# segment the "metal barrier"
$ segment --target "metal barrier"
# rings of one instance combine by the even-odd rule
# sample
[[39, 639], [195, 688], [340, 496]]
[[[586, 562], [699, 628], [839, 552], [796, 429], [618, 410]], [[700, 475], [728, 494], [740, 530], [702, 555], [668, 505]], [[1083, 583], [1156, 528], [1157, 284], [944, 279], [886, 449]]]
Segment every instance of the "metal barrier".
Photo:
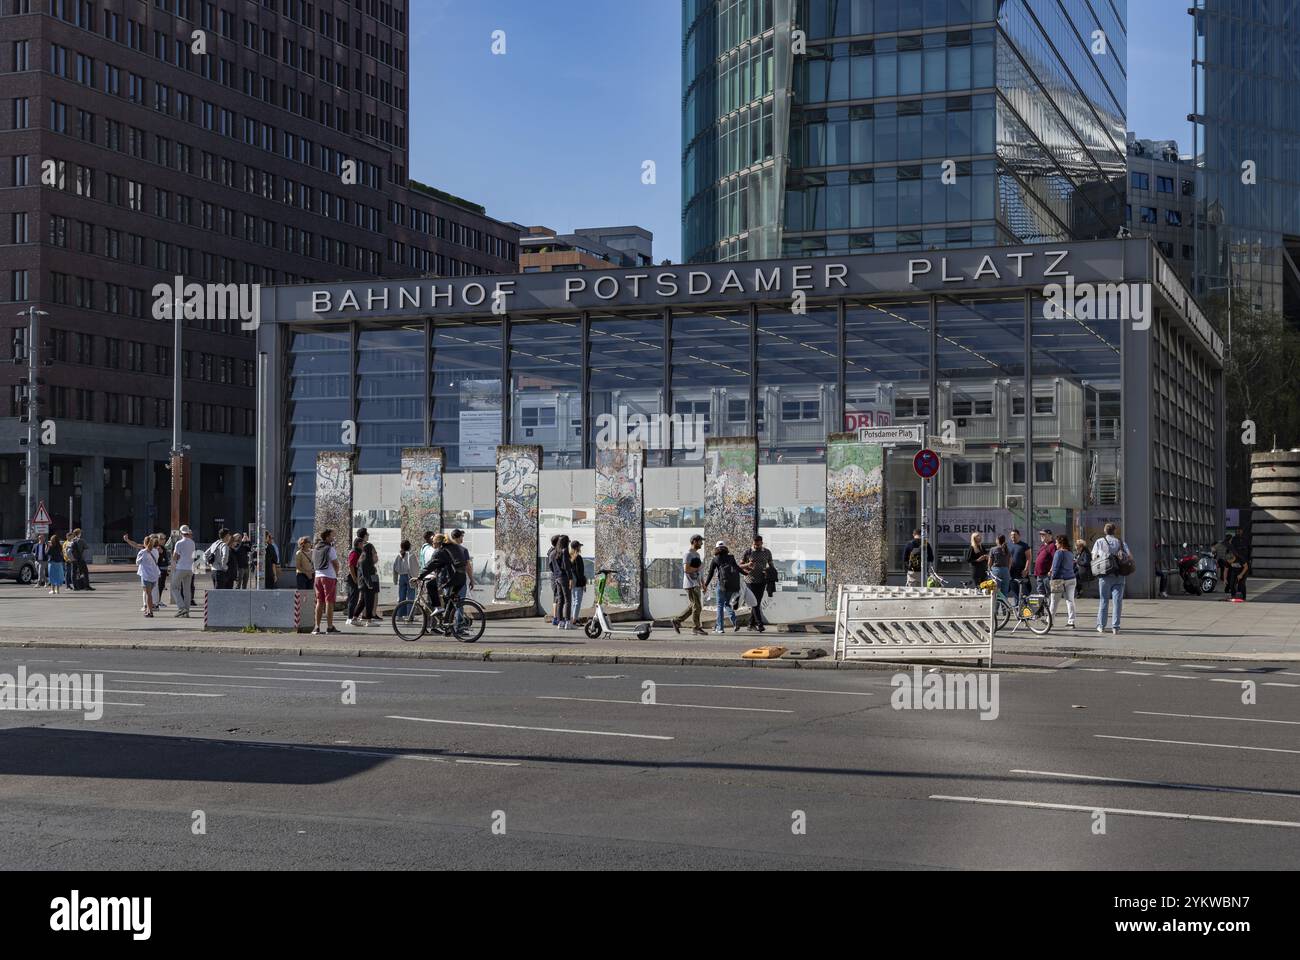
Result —
[[[208, 590], [204, 592], [204, 629], [212, 631], [238, 631], [250, 627], [275, 631], [301, 632], [311, 629], [313, 596], [309, 591], [276, 590]], [[304, 605], [307, 613], [304, 621]]]
[[983, 659], [992, 667], [995, 597], [977, 590], [962, 588], [925, 589], [921, 588], [868, 586], [864, 587], [842, 586], [838, 593], [834, 649], [836, 660], [922, 660]]

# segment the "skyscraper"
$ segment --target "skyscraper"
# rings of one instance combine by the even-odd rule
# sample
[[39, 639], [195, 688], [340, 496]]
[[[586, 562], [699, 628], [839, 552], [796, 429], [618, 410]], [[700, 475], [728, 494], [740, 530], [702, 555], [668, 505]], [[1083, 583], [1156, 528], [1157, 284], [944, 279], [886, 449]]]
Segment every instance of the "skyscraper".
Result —
[[1225, 297], [1229, 289], [1248, 306], [1300, 322], [1300, 104], [1295, 97], [1295, 64], [1300, 61], [1300, 2], [1286, 0], [1197, 0], [1194, 11], [1196, 43], [1196, 158], [1202, 164], [1197, 225], [1197, 294], [1203, 297]]
[[[54, 420], [58, 442], [40, 446], [36, 497], [46, 502], [57, 531], [78, 524], [95, 545], [166, 525], [170, 514], [167, 462], [173, 426], [173, 324], [154, 312], [154, 286], [182, 275], [187, 282], [250, 286], [354, 278], [511, 272], [515, 268], [518, 228], [487, 217], [483, 208], [408, 179], [407, 4], [365, 0], [153, 0], [0, 0], [0, 314], [8, 358], [25, 356], [25, 322], [15, 314], [32, 306], [44, 311], [38, 340], [41, 355], [40, 421]], [[233, 526], [252, 519], [254, 448], [254, 344], [236, 319], [187, 318], [183, 334], [181, 426], [192, 457], [190, 523], [205, 536], [219, 519]], [[17, 440], [27, 426], [0, 420], [0, 536], [25, 534], [23, 471]], [[327, 396], [290, 398], [304, 419], [318, 419], [321, 444], [340, 432]], [[21, 413], [28, 370], [6, 363], [0, 373], [10, 419]], [[392, 353], [367, 353], [362, 343], [356, 363], [392, 363]]]
[[753, 259], [1114, 237], [1124, 221], [1126, 1], [1116, 0], [683, 0], [683, 256], [690, 261]]

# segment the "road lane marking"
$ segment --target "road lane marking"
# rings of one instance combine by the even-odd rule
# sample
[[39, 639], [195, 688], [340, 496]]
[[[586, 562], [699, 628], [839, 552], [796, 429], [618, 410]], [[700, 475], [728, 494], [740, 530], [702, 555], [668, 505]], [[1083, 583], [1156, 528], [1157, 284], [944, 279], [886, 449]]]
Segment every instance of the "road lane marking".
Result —
[[[0, 716], [10, 713], [51, 712], [63, 712], [82, 713], [86, 711], [82, 708], [70, 708], [66, 709], [48, 708], [38, 711], [32, 711], [24, 709], [10, 708], [0, 708]], [[101, 705], [108, 706], [108, 705], [134, 707], [143, 707], [147, 704], [139, 703], [113, 702], [109, 701], [101, 701]]]
[[1245, 750], [1250, 751], [1283, 753], [1290, 754], [1300, 754], [1300, 750], [1291, 749], [1236, 745], [1170, 740], [1095, 734], [1094, 738], [1141, 742], [1156, 743], [1176, 745], [1185, 745]]
[[1134, 710], [1134, 714], [1183, 718], [1202, 719], [1225, 720], [1245, 722], [1256, 722], [1291, 725], [1300, 725], [1300, 721], [1278, 720], [1255, 718], [1246, 718], [1206, 715], [1193, 715], [1187, 714]]
[[265, 690], [278, 690], [282, 691], [294, 689], [260, 684], [237, 684], [176, 681], [172, 680], [133, 680], [119, 677], [115, 677], [113, 682], [128, 684], [158, 684], [226, 688]]
[[1187, 679], [1194, 680], [1201, 679], [1198, 677], [1191, 676], [1185, 675], [1179, 675], [1169, 674], [1167, 675], [1161, 675], [1162, 678], [1181, 679]]
[[[483, 674], [500, 674], [504, 672], [500, 670], [430, 667], [376, 666], [357, 666], [351, 669], [362, 670], [387, 670], [401, 672], [425, 672], [429, 671]], [[294, 667], [323, 667], [336, 668], [338, 664], [322, 662], [302, 661], [288, 661], [286, 662], [274, 662], [275, 666]]]
[[[157, 677], [197, 677], [215, 679], [277, 680], [286, 681], [328, 683], [337, 684], [337, 680], [318, 678], [284, 677], [267, 677], [257, 676], [207, 674], [201, 673], [98, 669], [92, 668], [89, 672], [104, 674], [122, 674]], [[355, 680], [354, 683], [377, 684], [383, 682], [376, 680]]]
[[654, 706], [753, 712], [793, 714], [794, 710], [769, 708], [756, 708], [725, 706], [683, 704], [658, 702], [648, 703], [638, 700], [622, 700], [553, 696], [537, 696], [536, 699], [617, 704], [647, 705]]
[[675, 740], [674, 736], [640, 734], [619, 732], [529, 726], [414, 717], [390, 715], [386, 719], [404, 720], [449, 725], [456, 725], [543, 732], [564, 733], [668, 741]]
[[1011, 769], [1011, 773], [1121, 784], [1165, 787], [1198, 791], [1235, 793], [1300, 799], [1300, 794], [1239, 788], [1136, 779], [1103, 777], [1099, 776], [1019, 769]]
[[1151, 661], [1137, 661], [1133, 663], [1136, 665], [1166, 666], [1171, 665], [1167, 662]]
[[876, 694], [869, 692], [835, 691], [831, 690], [814, 690], [810, 689], [743, 685], [702, 684], [680, 683], [668, 683], [658, 682], [657, 687], [705, 688], [718, 689], [750, 690], [818, 694], [864, 696], [875, 696]]
[[[284, 672], [307, 673], [311, 675], [325, 676], [337, 674], [348, 676], [357, 676], [356, 671], [350, 669], [328, 670], [301, 670], [294, 668], [256, 668]], [[374, 677], [405, 678], [419, 679], [424, 678], [440, 678], [441, 674], [436, 672], [418, 673], [370, 673], [360, 674], [360, 676]], [[281, 678], [285, 679], [299, 679], [297, 678]]]
[[1153, 675], [1149, 672], [1127, 671], [1120, 670], [1122, 671], [1115, 671], [1117, 675], [1151, 676]]
[[219, 698], [227, 696], [227, 694], [221, 693], [186, 692], [156, 691], [132, 690], [104, 690], [103, 693], [141, 695], [157, 695], [162, 696], [185, 697]]
[[1239, 686], [1241, 686], [1250, 681], [1226, 678], [1210, 678], [1210, 682], [1217, 682], [1233, 684]]
[[1300, 688], [1300, 684], [1296, 684], [1280, 682], [1262, 682], [1262, 686], [1268, 686], [1290, 688]]
[[1104, 807], [1095, 805], [1074, 805], [989, 798], [930, 795], [931, 800], [1053, 810], [1084, 812], [1090, 813], [1100, 811], [1109, 814], [1180, 820], [1294, 828], [1300, 828], [1300, 822], [1256, 819], [1221, 817], [1160, 811]]
[[1084, 672], [1110, 672], [1108, 668], [1077, 668]]

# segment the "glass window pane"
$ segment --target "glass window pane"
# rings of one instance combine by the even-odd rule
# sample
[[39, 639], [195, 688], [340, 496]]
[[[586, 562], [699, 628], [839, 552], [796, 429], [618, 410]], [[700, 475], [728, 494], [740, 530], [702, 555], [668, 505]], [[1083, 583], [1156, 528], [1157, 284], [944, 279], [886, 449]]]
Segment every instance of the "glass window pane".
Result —
[[358, 453], [357, 473], [399, 473], [402, 447], [423, 445], [424, 439], [424, 328], [421, 322], [416, 328], [382, 329], [364, 329], [359, 332], [357, 352]]
[[674, 311], [672, 318], [672, 414], [703, 415], [706, 436], [746, 435], [750, 432], [747, 423], [728, 422], [728, 401], [732, 399], [748, 400], [750, 385], [750, 329], [748, 309], [731, 308], [704, 312]]
[[351, 417], [350, 398], [350, 332], [346, 328], [293, 332], [289, 348], [288, 404], [286, 418], [288, 425], [288, 468], [290, 491], [290, 524], [294, 540], [302, 536], [315, 537], [315, 474], [317, 453], [322, 450], [346, 449], [341, 442], [341, 424]]
[[833, 431], [838, 364], [837, 319], [835, 309], [815, 309], [802, 316], [785, 311], [760, 310], [758, 322], [758, 371], [759, 399], [764, 411], [776, 414], [765, 416], [759, 430], [760, 461], [770, 463], [821, 462], [824, 458], [826, 434]]
[[500, 323], [487, 324], [439, 322], [434, 325], [433, 348], [432, 445], [444, 447], [447, 470], [495, 469], [497, 445], [502, 442], [502, 394], [501, 381], [502, 359], [502, 327]]
[[653, 466], [663, 464], [663, 447], [672, 441], [659, 418], [664, 412], [662, 374], [664, 363], [664, 316], [660, 311], [621, 315], [592, 315], [590, 321], [589, 382], [590, 386], [589, 417], [590, 456], [593, 464], [597, 442], [640, 440], [647, 448], [646, 463]]
[[512, 323], [510, 330], [510, 376], [512, 412], [511, 443], [542, 445], [544, 467], [579, 468], [582, 463], [583, 414], [581, 388], [581, 327], [578, 317], [560, 316]]

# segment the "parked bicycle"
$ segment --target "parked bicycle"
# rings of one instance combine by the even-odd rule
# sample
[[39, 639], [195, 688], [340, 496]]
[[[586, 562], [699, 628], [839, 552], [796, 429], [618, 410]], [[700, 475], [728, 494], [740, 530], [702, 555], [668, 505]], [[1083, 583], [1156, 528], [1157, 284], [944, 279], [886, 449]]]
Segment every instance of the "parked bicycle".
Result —
[[[417, 641], [427, 634], [436, 633], [468, 643], [476, 642], [482, 635], [485, 629], [485, 615], [483, 606], [473, 599], [454, 596], [441, 606], [435, 608], [429, 604], [425, 580], [416, 580], [418, 587], [416, 598], [398, 602], [391, 616], [394, 633], [405, 641]], [[460, 627], [456, 627], [458, 611]]]
[[1032, 633], [1045, 636], [1053, 627], [1053, 619], [1048, 598], [1037, 594], [1023, 596], [1015, 603], [999, 589], [997, 581], [989, 580], [980, 584], [980, 589], [996, 595], [995, 620], [995, 631], [1002, 631], [1014, 617], [1016, 624], [1012, 629], [1012, 633], [1022, 625], [1027, 627]]

